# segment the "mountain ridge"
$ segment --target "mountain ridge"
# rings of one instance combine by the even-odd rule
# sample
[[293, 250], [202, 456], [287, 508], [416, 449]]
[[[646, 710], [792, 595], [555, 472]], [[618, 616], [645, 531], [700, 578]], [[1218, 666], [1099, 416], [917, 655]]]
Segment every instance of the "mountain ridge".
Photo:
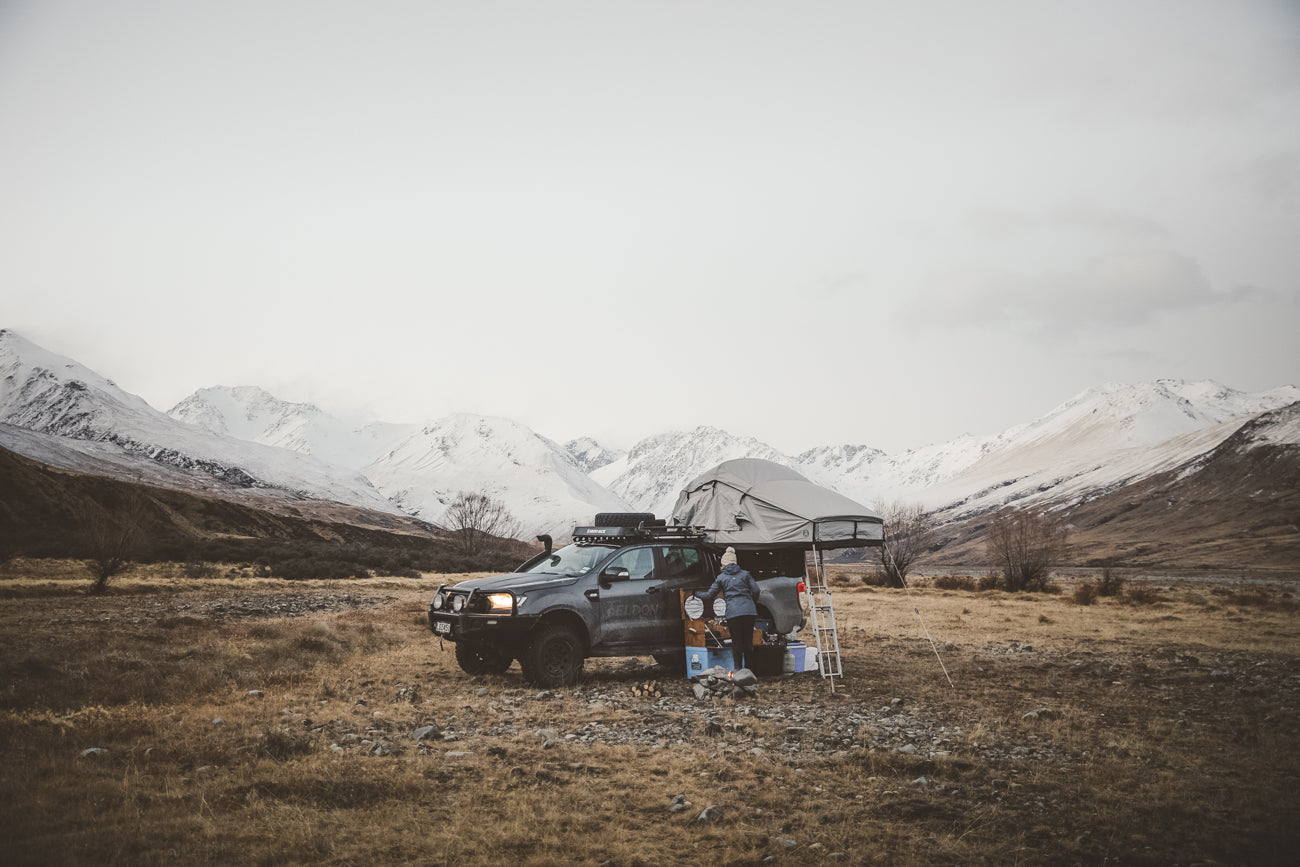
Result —
[[265, 495], [299, 498], [330, 499], [380, 511], [393, 511], [393, 507], [362, 475], [339, 469], [307, 455], [214, 434], [168, 416], [106, 378], [72, 360], [46, 351], [8, 329], [0, 330], [0, 423], [65, 439], [104, 444], [118, 451], [122, 459], [135, 465], [139, 473], [149, 473], [153, 465], [166, 464], [195, 473], [227, 491], [258, 492]]
[[[647, 511], [668, 518], [681, 488], [702, 471], [724, 460], [749, 456], [777, 461], [866, 505], [878, 507], [902, 500], [920, 502], [947, 526], [965, 525], [1008, 505], [1077, 509], [1180, 467], [1187, 473], [1252, 420], [1300, 400], [1300, 389], [1290, 385], [1248, 394], [1213, 381], [1162, 379], [1136, 384], [1109, 383], [1083, 390], [1036, 419], [988, 436], [970, 436], [891, 454], [864, 444], [827, 445], [788, 456], [762, 441], [707, 425], [649, 435], [625, 452], [610, 450], [589, 437], [558, 444], [514, 420], [458, 413], [420, 425], [349, 424], [310, 404], [285, 402], [257, 386], [199, 388], [165, 415], [79, 363], [43, 350], [8, 330], [0, 330], [0, 447], [43, 454], [85, 470], [98, 465], [110, 473], [164, 478], [167, 484], [297, 500], [320, 498], [437, 521], [458, 490], [483, 491], [504, 500], [528, 535], [543, 531], [559, 538], [600, 511]], [[1289, 420], [1254, 427], [1260, 444], [1288, 448], [1300, 440], [1300, 422]]]

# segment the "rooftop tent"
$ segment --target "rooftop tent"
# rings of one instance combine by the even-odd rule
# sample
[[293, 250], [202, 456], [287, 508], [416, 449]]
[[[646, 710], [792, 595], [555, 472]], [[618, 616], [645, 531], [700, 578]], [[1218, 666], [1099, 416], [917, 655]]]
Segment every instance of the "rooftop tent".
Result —
[[739, 459], [723, 462], [692, 480], [680, 494], [673, 509], [671, 523], [704, 528], [709, 542], [743, 549], [864, 547], [882, 544], [883, 520], [869, 509], [840, 494], [817, 485], [788, 467], [767, 460]]

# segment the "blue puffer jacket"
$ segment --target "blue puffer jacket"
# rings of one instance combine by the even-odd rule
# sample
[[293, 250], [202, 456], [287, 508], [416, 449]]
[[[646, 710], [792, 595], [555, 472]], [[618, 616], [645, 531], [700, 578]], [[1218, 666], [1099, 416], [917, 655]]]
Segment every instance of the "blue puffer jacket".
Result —
[[721, 594], [726, 604], [726, 613], [728, 617], [734, 617], [750, 615], [757, 615], [757, 603], [760, 593], [760, 589], [756, 581], [749, 573], [732, 562], [724, 567], [711, 587], [707, 592], [695, 594], [707, 602]]

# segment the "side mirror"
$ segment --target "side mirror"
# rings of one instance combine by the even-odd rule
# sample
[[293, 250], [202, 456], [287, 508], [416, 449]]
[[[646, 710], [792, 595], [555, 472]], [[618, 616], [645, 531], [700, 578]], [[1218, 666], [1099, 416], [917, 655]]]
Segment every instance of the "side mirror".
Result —
[[614, 566], [616, 567], [610, 567], [603, 571], [600, 577], [600, 581], [601, 585], [607, 587], [615, 581], [626, 581], [630, 579], [630, 573], [628, 569]]
[[615, 581], [621, 581], [630, 580], [630, 573], [628, 569], [621, 567], [612, 567], [605, 570], [604, 575], [608, 580]]

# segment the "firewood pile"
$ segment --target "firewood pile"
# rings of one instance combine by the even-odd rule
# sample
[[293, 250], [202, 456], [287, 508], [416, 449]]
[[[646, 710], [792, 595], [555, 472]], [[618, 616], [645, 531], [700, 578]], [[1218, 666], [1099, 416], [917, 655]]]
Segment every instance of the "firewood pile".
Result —
[[632, 696], [643, 698], [661, 698], [663, 694], [657, 681], [647, 681], [649, 682], [639, 683], [632, 686], [630, 691]]

